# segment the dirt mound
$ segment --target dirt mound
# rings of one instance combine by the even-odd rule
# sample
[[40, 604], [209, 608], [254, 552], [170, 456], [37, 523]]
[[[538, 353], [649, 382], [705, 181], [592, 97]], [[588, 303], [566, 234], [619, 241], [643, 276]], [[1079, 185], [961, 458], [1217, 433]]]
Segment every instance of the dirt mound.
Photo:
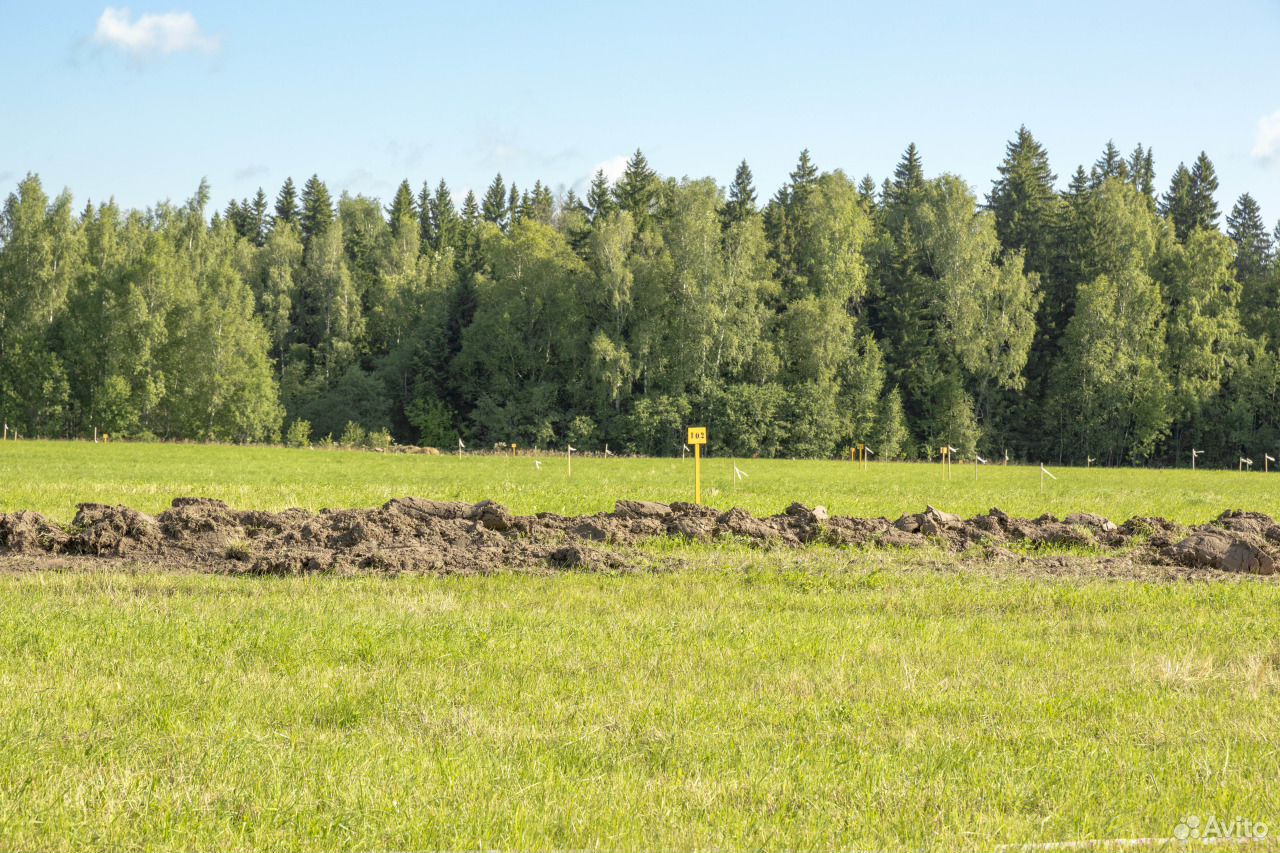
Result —
[[814, 545], [899, 549], [929, 545], [990, 560], [1007, 560], [1045, 548], [1080, 549], [1095, 557], [1124, 548], [1125, 558], [1160, 565], [1271, 575], [1280, 560], [1280, 524], [1262, 514], [1233, 511], [1190, 531], [1159, 518], [1133, 518], [1120, 525], [1098, 515], [1078, 513], [1061, 520], [1048, 514], [1032, 519], [1012, 517], [997, 508], [968, 519], [932, 507], [896, 520], [831, 516], [824, 507], [793, 503], [780, 514], [761, 518], [736, 508], [726, 511], [690, 504], [619, 500], [613, 512], [574, 517], [546, 513], [518, 517], [497, 502], [441, 502], [408, 497], [392, 500], [375, 509], [257, 511], [233, 509], [219, 500], [180, 497], [155, 518], [124, 506], [81, 503], [72, 523], [65, 528], [32, 511], [0, 515], [0, 555], [113, 557], [216, 571], [267, 574], [378, 572], [487, 573], [501, 570], [624, 569], [643, 561], [633, 546], [661, 536], [697, 542], [736, 540], [758, 547], [797, 548]]

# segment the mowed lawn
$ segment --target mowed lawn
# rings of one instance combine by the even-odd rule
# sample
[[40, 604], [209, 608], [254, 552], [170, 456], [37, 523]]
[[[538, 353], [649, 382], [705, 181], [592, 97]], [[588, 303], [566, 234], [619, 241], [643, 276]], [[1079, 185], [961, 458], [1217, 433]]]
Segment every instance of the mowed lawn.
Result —
[[[679, 567], [620, 574], [504, 574], [487, 577], [232, 578], [109, 565], [100, 570], [0, 572], [0, 848], [22, 850], [818, 849], [966, 850], [1093, 839], [1170, 838], [1185, 816], [1263, 822], [1280, 833], [1280, 583], [1248, 577], [1189, 583], [1013, 576], [955, 563], [939, 552], [772, 551], [656, 543], [652, 552], [681, 560]], [[679, 460], [576, 460], [570, 481], [560, 459], [431, 458], [334, 451], [19, 442], [0, 445], [3, 509], [34, 508], [68, 521], [78, 500], [121, 502], [156, 512], [178, 494], [212, 495], [240, 506], [370, 506], [396, 495], [501, 500], [521, 512], [607, 510], [616, 497], [683, 498], [692, 468]], [[1041, 497], [1036, 469], [961, 469], [945, 484], [935, 466], [739, 461], [751, 485], [731, 492], [725, 459], [708, 462], [709, 501], [774, 513], [796, 498], [844, 513], [893, 515], [931, 503], [962, 513], [998, 505], [1022, 514], [1079, 509], [1203, 521], [1229, 506], [1276, 511], [1262, 473], [1065, 470]]]
[[[273, 509], [375, 506], [406, 495], [448, 500], [498, 500], [518, 513], [549, 512], [573, 514], [612, 510], [616, 498], [674, 501], [693, 499], [693, 459], [574, 457], [571, 475], [565, 454], [529, 456], [424, 456], [356, 451], [213, 445], [11, 441], [0, 444], [0, 511], [35, 510], [69, 522], [79, 502], [123, 503], [151, 513], [162, 511], [177, 496], [215, 497], [239, 508]], [[1094, 511], [1121, 521], [1135, 515], [1159, 515], [1184, 523], [1204, 523], [1230, 507], [1280, 514], [1280, 473], [1176, 470], [1050, 468], [1057, 481], [1041, 476], [1038, 466], [952, 465], [950, 480], [943, 480], [940, 464], [871, 462], [865, 471], [848, 461], [803, 461], [709, 458], [703, 462], [703, 501], [724, 508], [739, 506], [760, 515], [780, 512], [793, 501], [824, 505], [834, 514], [896, 517], [932, 505], [956, 513], [975, 514], [995, 506], [1016, 515]], [[735, 485], [734, 465], [747, 474]]]

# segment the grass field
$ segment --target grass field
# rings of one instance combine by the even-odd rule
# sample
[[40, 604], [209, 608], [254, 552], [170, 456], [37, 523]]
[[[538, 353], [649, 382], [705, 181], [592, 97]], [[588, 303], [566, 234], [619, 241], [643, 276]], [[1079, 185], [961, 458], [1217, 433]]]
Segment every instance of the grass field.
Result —
[[[0, 848], [18, 850], [817, 849], [967, 850], [1090, 839], [1168, 838], [1186, 815], [1280, 825], [1280, 585], [1268, 578], [1185, 583], [1022, 577], [959, 564], [939, 552], [783, 551], [654, 543], [654, 552], [679, 555], [684, 566], [660, 572], [472, 577], [234, 578], [109, 566], [100, 571], [0, 572]], [[396, 495], [501, 500], [520, 512], [606, 510], [616, 497], [687, 498], [691, 468], [678, 460], [576, 460], [570, 482], [562, 459], [441, 458], [259, 448], [16, 443], [0, 444], [0, 509], [33, 508], [67, 521], [79, 500], [118, 502], [157, 512], [176, 494], [213, 495], [241, 507], [371, 506]], [[998, 505], [1019, 514], [1089, 510], [1203, 521], [1231, 505], [1275, 512], [1269, 478], [1259, 473], [1061, 470], [1041, 497], [1036, 469], [960, 469], [944, 484], [935, 466], [743, 461], [750, 486], [731, 492], [726, 459], [708, 462], [709, 501], [774, 513], [796, 498], [840, 513], [893, 515], [931, 503], [963, 513]]]
[[[69, 522], [79, 501], [123, 503], [147, 512], [159, 512], [176, 496], [218, 497], [238, 508], [276, 509], [374, 506], [405, 495], [454, 500], [495, 499], [520, 514], [542, 511], [573, 514], [610, 510], [618, 497], [666, 501], [693, 500], [693, 460], [574, 458], [572, 478], [564, 456], [540, 456], [540, 471], [531, 457], [421, 456], [350, 451], [199, 445], [21, 441], [0, 443], [1, 511], [32, 509]], [[953, 465], [951, 481], [943, 481], [938, 464], [871, 463], [865, 472], [846, 461], [733, 460], [712, 458], [704, 461], [703, 501], [721, 507], [739, 506], [758, 514], [778, 513], [792, 501], [825, 505], [833, 514], [896, 517], [931, 504], [952, 512], [972, 515], [996, 506], [1015, 515], [1095, 511], [1121, 521], [1134, 515], [1159, 515], [1185, 523], [1204, 523], [1225, 509], [1242, 508], [1280, 515], [1280, 473], [1125, 469], [1051, 469], [1059, 480], [1042, 480], [1037, 466], [987, 466], [975, 473], [972, 465]], [[735, 462], [749, 477], [735, 488], [731, 471]]]

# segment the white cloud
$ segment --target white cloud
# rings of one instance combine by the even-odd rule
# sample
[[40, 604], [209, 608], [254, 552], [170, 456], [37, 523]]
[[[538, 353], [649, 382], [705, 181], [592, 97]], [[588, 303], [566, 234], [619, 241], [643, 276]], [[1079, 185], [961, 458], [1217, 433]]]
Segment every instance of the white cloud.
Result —
[[592, 177], [597, 171], [603, 171], [606, 177], [611, 184], [616, 183], [624, 174], [628, 160], [627, 155], [619, 155], [599, 163], [592, 167], [591, 172]]
[[628, 159], [627, 155], [619, 155], [595, 164], [586, 175], [581, 175], [574, 180], [571, 185], [572, 189], [580, 195], [586, 193], [596, 173], [602, 171], [610, 185], [616, 184], [619, 179], [623, 176]]
[[1268, 115], [1264, 116], [1258, 120], [1257, 131], [1253, 148], [1251, 153], [1253, 157], [1265, 162], [1276, 158], [1280, 153], [1280, 109]]
[[157, 55], [164, 56], [182, 52], [215, 53], [222, 47], [220, 37], [207, 35], [190, 12], [171, 12], [159, 14], [141, 14], [135, 19], [128, 8], [107, 7], [100, 16], [92, 39], [94, 43], [119, 49], [135, 60], [143, 60]]

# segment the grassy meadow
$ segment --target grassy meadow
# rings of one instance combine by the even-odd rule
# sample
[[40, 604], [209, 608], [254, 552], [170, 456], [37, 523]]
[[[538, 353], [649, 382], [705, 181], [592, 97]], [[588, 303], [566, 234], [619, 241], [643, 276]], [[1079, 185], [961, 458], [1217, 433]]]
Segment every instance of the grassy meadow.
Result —
[[[376, 506], [391, 498], [409, 495], [445, 500], [497, 500], [518, 513], [550, 512], [574, 514], [611, 510], [616, 499], [693, 500], [693, 459], [574, 457], [571, 477], [564, 454], [529, 457], [383, 454], [357, 451], [214, 445], [12, 441], [0, 443], [0, 511], [35, 510], [69, 522], [78, 502], [122, 503], [153, 514], [167, 507], [174, 496], [217, 497], [238, 508], [271, 509]], [[758, 514], [778, 513], [792, 501], [825, 505], [833, 514], [894, 517], [932, 505], [951, 512], [973, 515], [995, 506], [1016, 515], [1094, 511], [1121, 521], [1134, 515], [1159, 515], [1184, 523], [1203, 523], [1228, 508], [1242, 508], [1280, 515], [1280, 472], [1049, 468], [1058, 479], [1042, 478], [1037, 466], [953, 465], [949, 482], [942, 479], [940, 464], [871, 462], [865, 471], [848, 461], [733, 460], [713, 457], [703, 461], [703, 502], [726, 508], [738, 506]], [[733, 465], [747, 473], [746, 479], [734, 485]]]
[[1240, 816], [1277, 823], [1280, 707], [1280, 588], [1272, 584], [1067, 583], [926, 570], [909, 557], [783, 554], [695, 548], [688, 571], [622, 577], [582, 574], [445, 578], [236, 578], [128, 572], [0, 575], [0, 836], [6, 849], [576, 849], [991, 849], [996, 845], [1100, 838], [1167, 837], [1184, 815]]
[[[866, 552], [817, 547], [798, 552], [659, 542], [648, 547], [683, 563], [657, 572], [466, 577], [221, 577], [111, 563], [100, 570], [0, 571], [0, 848], [19, 850], [805, 849], [974, 850], [1095, 839], [1169, 838], [1186, 815], [1261, 821], [1280, 832], [1280, 583], [1252, 577], [1190, 583], [1016, 576], [957, 564], [939, 552]], [[68, 521], [80, 500], [117, 502], [156, 512], [177, 495], [217, 496], [239, 507], [372, 506], [397, 495], [504, 502], [519, 512], [607, 510], [615, 498], [688, 499], [692, 461], [575, 459], [570, 480], [562, 458], [433, 457], [217, 446], [12, 442], [0, 444], [0, 510], [34, 509]], [[996, 505], [1019, 514], [1081, 510], [1204, 521], [1227, 507], [1280, 511], [1263, 473], [1060, 469], [1041, 495], [1037, 468], [956, 468], [948, 483], [935, 466], [738, 460], [750, 479], [734, 491], [730, 460], [710, 459], [703, 473], [706, 501], [773, 513], [796, 499], [841, 513], [894, 515], [931, 504], [966, 514]], [[1181, 842], [1123, 849], [1201, 849]]]

